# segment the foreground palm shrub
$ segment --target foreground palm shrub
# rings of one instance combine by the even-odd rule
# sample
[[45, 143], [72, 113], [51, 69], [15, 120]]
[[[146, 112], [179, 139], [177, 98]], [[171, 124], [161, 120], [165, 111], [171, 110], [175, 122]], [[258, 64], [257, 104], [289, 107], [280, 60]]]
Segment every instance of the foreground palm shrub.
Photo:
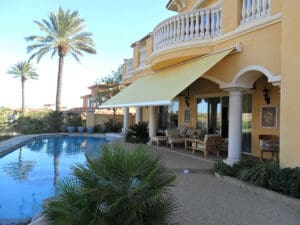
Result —
[[60, 225], [148, 225], [170, 224], [170, 216], [176, 208], [175, 202], [169, 192], [169, 188], [174, 186], [175, 177], [163, 164], [159, 157], [151, 155], [140, 146], [130, 150], [118, 145], [109, 146], [107, 145], [102, 148], [102, 156], [96, 159], [87, 159], [86, 165], [78, 165], [73, 168], [73, 177], [63, 181], [58, 185], [56, 197], [47, 204], [45, 212], [51, 224]]

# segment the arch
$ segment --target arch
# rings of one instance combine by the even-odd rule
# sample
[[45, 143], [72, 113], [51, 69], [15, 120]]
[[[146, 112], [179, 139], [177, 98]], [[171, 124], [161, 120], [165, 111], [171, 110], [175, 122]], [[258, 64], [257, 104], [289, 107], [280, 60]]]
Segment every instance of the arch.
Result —
[[213, 82], [219, 85], [220, 88], [222, 86], [226, 83], [224, 82], [223, 81], [219, 79], [209, 75], [210, 74], [206, 74], [201, 77], [204, 78]]
[[244, 86], [253, 86], [254, 82], [261, 76], [265, 75], [270, 83], [280, 82], [282, 77], [277, 75], [277, 76], [272, 73], [267, 69], [264, 67], [260, 65], [250, 65], [240, 70], [234, 77], [232, 81], [232, 84], [241, 84]]

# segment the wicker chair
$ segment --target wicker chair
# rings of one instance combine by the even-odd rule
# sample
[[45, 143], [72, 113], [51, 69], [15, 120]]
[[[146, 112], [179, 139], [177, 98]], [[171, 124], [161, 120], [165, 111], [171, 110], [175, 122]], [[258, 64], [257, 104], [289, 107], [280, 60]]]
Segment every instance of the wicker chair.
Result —
[[218, 157], [219, 155], [219, 154], [221, 138], [218, 134], [206, 134], [203, 141], [196, 139], [195, 140], [192, 146], [192, 150], [194, 155], [195, 151], [201, 151], [203, 152], [205, 157], [207, 157], [208, 153], [211, 152], [215, 153]]

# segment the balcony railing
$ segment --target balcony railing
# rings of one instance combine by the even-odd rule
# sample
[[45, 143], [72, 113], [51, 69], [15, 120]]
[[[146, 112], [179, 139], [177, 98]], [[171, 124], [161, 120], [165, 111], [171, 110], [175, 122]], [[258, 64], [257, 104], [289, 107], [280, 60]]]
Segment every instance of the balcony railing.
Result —
[[242, 17], [241, 24], [246, 24], [250, 22], [266, 16], [271, 15], [271, 0], [242, 0]]
[[142, 67], [147, 65], [147, 56], [146, 47], [140, 47], [139, 51], [140, 53], [139, 63], [139, 67]]
[[173, 44], [181, 43], [190, 41], [194, 41], [204, 39], [208, 39], [213, 38], [221, 34], [222, 24], [221, 12], [222, 10], [222, 6], [223, 5], [219, 4], [215, 6], [210, 8], [208, 8], [195, 10], [187, 13], [174, 16], [164, 21], [157, 25], [153, 32], [153, 37], [154, 41], [153, 46], [153, 52], [158, 51], [158, 50], [169, 46]]
[[133, 65], [133, 59], [131, 58], [132, 59], [127, 59], [123, 60], [125, 61], [125, 73], [126, 73], [125, 75], [125, 79], [130, 77], [131, 75], [132, 77]]

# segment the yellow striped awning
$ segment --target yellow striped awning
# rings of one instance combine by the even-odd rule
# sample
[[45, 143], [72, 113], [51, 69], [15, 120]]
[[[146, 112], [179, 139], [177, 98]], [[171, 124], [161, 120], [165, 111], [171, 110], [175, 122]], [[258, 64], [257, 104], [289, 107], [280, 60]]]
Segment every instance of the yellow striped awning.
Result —
[[169, 105], [173, 98], [175, 97], [194, 82], [225, 57], [231, 53], [235, 49], [234, 47], [220, 52], [210, 54], [203, 57], [191, 60], [175, 67], [162, 70], [140, 78], [135, 81], [116, 95], [101, 105], [100, 108], [128, 107], [135, 106]]

